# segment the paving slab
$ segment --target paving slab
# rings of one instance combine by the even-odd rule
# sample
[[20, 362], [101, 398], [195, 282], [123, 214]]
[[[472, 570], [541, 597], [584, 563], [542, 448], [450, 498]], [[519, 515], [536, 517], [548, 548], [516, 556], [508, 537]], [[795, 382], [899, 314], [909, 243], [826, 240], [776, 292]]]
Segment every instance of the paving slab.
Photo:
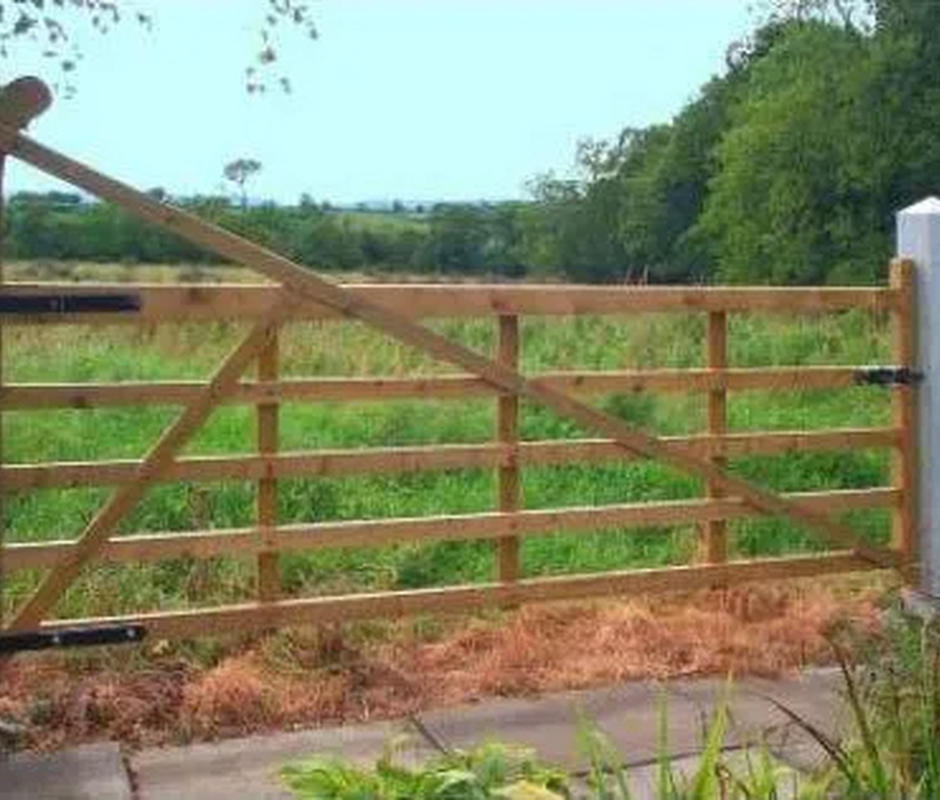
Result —
[[766, 746], [774, 755], [799, 769], [810, 770], [825, 760], [825, 753], [809, 733], [774, 704], [774, 699], [828, 737], [837, 738], [846, 730], [849, 717], [841, 692], [842, 681], [839, 669], [814, 669], [787, 678], [775, 679], [748, 677], [735, 682], [730, 687], [726, 681], [704, 679], [672, 682], [672, 691], [696, 705], [700, 719], [708, 716], [723, 698], [727, 699], [729, 715], [729, 742], [737, 746]]
[[[655, 759], [659, 751], [660, 708], [664, 693], [663, 686], [649, 680], [605, 689], [567, 692], [534, 699], [495, 700], [480, 704], [424, 713], [420, 717], [427, 727], [452, 746], [466, 749], [488, 738], [523, 744], [534, 748], [542, 758], [573, 770], [583, 769], [588, 761], [579, 748], [579, 718], [602, 730], [619, 751], [638, 761]], [[695, 753], [701, 740], [695, 703], [681, 696], [668, 696], [666, 707], [668, 718], [668, 741], [672, 751], [678, 753]]]
[[840, 728], [839, 676], [836, 671], [813, 671], [784, 680], [747, 679], [732, 683], [719, 679], [699, 679], [637, 682], [606, 689], [567, 692], [530, 700], [496, 700], [481, 704], [425, 713], [420, 716], [428, 727], [453, 746], [467, 748], [487, 737], [516, 742], [533, 747], [545, 759], [560, 764], [573, 771], [585, 768], [587, 760], [578, 748], [577, 720], [583, 717], [602, 731], [630, 765], [655, 760], [660, 752], [661, 714], [667, 714], [666, 746], [673, 758], [698, 753], [710, 720], [719, 704], [727, 704], [730, 725], [725, 738], [726, 750], [765, 744], [777, 755], [784, 758], [792, 748], [794, 765], [803, 765], [819, 747], [767, 698], [775, 698], [827, 733], [834, 735]]
[[6, 800], [132, 800], [132, 790], [121, 752], [117, 744], [104, 743], [73, 748], [48, 755], [16, 754], [0, 758], [0, 796]]
[[787, 722], [791, 719], [776, 707], [772, 700], [780, 702], [804, 720], [835, 736], [845, 723], [841, 693], [842, 679], [838, 669], [818, 669], [779, 679], [749, 677], [738, 680], [729, 686], [726, 681], [708, 680], [679, 681], [673, 684], [673, 690], [703, 707], [713, 706], [716, 700], [725, 696], [729, 697], [729, 705], [739, 724], [745, 727], [760, 726], [766, 728]]
[[[251, 737], [180, 747], [145, 750], [133, 756], [131, 762], [140, 800], [218, 800], [242, 797], [254, 800], [281, 800], [292, 796], [284, 789], [279, 776], [280, 769], [288, 762], [302, 760], [313, 755], [335, 755], [366, 765], [372, 765], [392, 740], [402, 735], [409, 727], [407, 722], [380, 722]], [[432, 755], [432, 751], [413, 735], [398, 751], [405, 761], [423, 761]]]

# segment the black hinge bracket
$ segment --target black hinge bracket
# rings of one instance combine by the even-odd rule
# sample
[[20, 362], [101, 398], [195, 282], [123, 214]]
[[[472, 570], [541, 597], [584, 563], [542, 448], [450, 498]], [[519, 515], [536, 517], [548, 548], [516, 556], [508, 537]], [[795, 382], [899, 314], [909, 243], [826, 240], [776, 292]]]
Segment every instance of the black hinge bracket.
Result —
[[39, 293], [0, 293], [0, 315], [76, 314], [89, 313], [115, 313], [141, 310], [141, 298], [139, 293], [88, 293], [53, 294]]
[[862, 385], [889, 386], [898, 385], [913, 385], [924, 381], [924, 374], [908, 367], [872, 367], [864, 369], [857, 370], [855, 374], [855, 383]]
[[0, 654], [10, 654], [18, 652], [60, 648], [137, 643], [143, 639], [146, 634], [146, 628], [141, 624], [110, 625], [78, 628], [66, 628], [54, 631], [28, 631], [9, 633], [0, 633]]

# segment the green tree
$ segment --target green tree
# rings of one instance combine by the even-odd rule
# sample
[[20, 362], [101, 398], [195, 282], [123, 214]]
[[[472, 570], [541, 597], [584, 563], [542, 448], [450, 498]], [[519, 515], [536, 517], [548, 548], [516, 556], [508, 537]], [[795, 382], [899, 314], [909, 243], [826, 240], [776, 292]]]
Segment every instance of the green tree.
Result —
[[247, 196], [245, 184], [261, 170], [262, 166], [258, 160], [247, 158], [238, 158], [225, 165], [223, 172], [225, 179], [237, 185], [241, 196], [241, 204], [243, 212], [247, 207]]
[[869, 35], [855, 28], [818, 21], [789, 23], [769, 53], [757, 64], [717, 150], [718, 167], [696, 232], [709, 243], [723, 278], [736, 281], [770, 281], [778, 283], [871, 282], [884, 279], [896, 210], [939, 188], [940, 149], [932, 132], [940, 121], [939, 92], [935, 77], [940, 66], [940, 50], [933, 34], [940, 24], [940, 8], [935, 4], [894, 0], [876, 4], [874, 29]]
[[435, 207], [430, 215], [429, 236], [422, 249], [416, 258], [417, 265], [421, 270], [454, 274], [483, 272], [485, 263], [484, 248], [488, 237], [487, 224], [484, 211], [478, 207], [466, 204], [442, 204]]
[[[521, 215], [523, 249], [527, 263], [537, 273], [557, 273], [573, 280], [591, 282], [609, 282], [622, 280], [627, 274], [627, 260], [617, 232], [617, 215], [623, 197], [611, 177], [596, 173], [587, 179], [559, 179], [551, 174], [540, 176], [529, 186], [537, 205], [534, 213]], [[588, 144], [580, 150], [581, 163], [601, 157], [604, 145]], [[599, 168], [600, 161], [595, 161], [595, 168]]]

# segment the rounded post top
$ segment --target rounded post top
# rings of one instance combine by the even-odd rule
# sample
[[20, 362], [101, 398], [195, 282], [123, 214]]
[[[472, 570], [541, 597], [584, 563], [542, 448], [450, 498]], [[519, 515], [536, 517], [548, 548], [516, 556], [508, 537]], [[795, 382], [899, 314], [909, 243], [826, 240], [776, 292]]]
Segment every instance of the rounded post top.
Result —
[[33, 119], [41, 114], [52, 104], [52, 93], [46, 84], [38, 78], [30, 76], [24, 76], [16, 79], [0, 88], [0, 123], [19, 129], [24, 127]]

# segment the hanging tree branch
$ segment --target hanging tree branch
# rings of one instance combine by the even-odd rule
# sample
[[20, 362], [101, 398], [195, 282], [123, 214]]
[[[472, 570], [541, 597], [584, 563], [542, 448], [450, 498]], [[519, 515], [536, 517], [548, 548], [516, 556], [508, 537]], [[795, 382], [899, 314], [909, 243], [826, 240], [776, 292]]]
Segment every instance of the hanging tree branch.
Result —
[[[149, 11], [151, 7], [160, 13], [151, 0], [0, 0], [0, 59], [8, 59], [24, 51], [37, 53], [57, 65], [61, 78], [53, 82], [56, 92], [71, 96], [76, 88], [74, 74], [84, 56], [83, 44], [90, 33], [102, 35], [110, 33], [129, 21], [150, 33], [159, 17]], [[251, 58], [243, 73], [246, 90], [250, 93], [264, 93], [272, 84], [287, 92], [291, 90], [290, 79], [278, 62], [279, 47], [284, 31], [312, 40], [317, 38], [318, 32], [308, 5], [296, 0], [256, 0], [261, 10], [258, 27], [261, 46]]]

